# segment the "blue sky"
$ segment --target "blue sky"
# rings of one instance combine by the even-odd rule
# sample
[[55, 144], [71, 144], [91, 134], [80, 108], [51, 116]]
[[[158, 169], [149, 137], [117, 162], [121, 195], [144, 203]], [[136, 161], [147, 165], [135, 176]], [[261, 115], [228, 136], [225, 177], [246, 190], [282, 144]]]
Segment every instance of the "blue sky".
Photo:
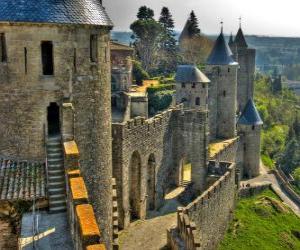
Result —
[[220, 28], [220, 21], [224, 20], [224, 31], [228, 33], [237, 31], [239, 17], [242, 16], [242, 26], [246, 34], [268, 35], [279, 36], [296, 36], [300, 37], [300, 0], [250, 0], [246, 1], [242, 0], [103, 0], [103, 4], [115, 25], [114, 30], [129, 30], [129, 26], [135, 18], [138, 8], [142, 5], [146, 5], [155, 11], [157, 17], [160, 11], [163, 6], [167, 6], [173, 15], [176, 26], [176, 30], [181, 30], [187, 18], [190, 11], [194, 10], [199, 20], [199, 24], [202, 31], [207, 34], [215, 34], [219, 32]]

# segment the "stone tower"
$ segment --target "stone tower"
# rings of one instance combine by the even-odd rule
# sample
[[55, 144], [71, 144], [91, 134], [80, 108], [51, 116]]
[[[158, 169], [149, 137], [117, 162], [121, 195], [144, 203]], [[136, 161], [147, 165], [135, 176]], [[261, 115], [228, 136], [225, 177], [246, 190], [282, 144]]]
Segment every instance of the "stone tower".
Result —
[[192, 109], [198, 109], [207, 110], [208, 106], [208, 85], [211, 81], [194, 65], [181, 65], [177, 67], [176, 79], [175, 77], [176, 83], [176, 103], [183, 103], [185, 108]]
[[73, 116], [68, 122], [72, 128], [69, 137], [76, 140], [80, 154], [80, 168], [86, 184], [98, 223], [102, 232], [102, 240], [110, 250], [112, 235], [112, 185], [111, 181], [112, 173], [111, 153], [110, 66], [110, 49], [109, 45], [112, 23], [99, 1], [87, 0], [83, 2], [78, 0], [58, 1], [47, 0], [39, 1], [31, 0], [23, 1], [0, 0], [0, 46], [1, 50], [0, 71], [0, 90], [1, 96], [0, 111], [2, 118], [6, 121], [0, 124], [0, 132], [2, 136], [0, 143], [0, 155], [27, 160], [38, 160], [45, 161], [45, 144], [50, 133], [50, 128], [55, 128], [57, 135], [63, 132], [64, 102], [68, 102], [72, 108]]
[[232, 57], [232, 53], [224, 38], [223, 31], [222, 29], [221, 32], [215, 43], [214, 47], [208, 59], [206, 70], [207, 75], [211, 81], [209, 88], [209, 101], [210, 123], [210, 134], [211, 140], [218, 138], [228, 139], [236, 136], [236, 115], [237, 83], [237, 76], [238, 64]]
[[239, 63], [238, 76], [237, 99], [237, 104], [238, 112], [241, 113], [244, 109], [248, 100], [253, 97], [254, 93], [254, 84], [255, 62], [256, 50], [248, 48], [248, 44], [247, 43], [241, 27], [240, 27], [235, 38], [234, 42], [230, 41], [229, 45], [234, 55], [235, 60]]
[[241, 137], [243, 141], [243, 170], [244, 176], [251, 178], [259, 175], [260, 161], [260, 148], [261, 130], [263, 122], [258, 112], [252, 99], [249, 99], [243, 112], [238, 121], [238, 132]]

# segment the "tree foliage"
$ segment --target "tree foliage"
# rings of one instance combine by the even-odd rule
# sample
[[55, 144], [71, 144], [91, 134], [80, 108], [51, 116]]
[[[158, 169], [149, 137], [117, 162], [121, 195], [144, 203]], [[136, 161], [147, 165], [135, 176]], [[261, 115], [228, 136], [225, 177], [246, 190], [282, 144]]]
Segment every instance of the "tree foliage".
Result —
[[137, 85], [142, 85], [143, 81], [144, 80], [149, 79], [149, 75], [142, 67], [141, 63], [137, 61], [133, 61], [133, 78], [135, 81]]
[[159, 20], [160, 25], [161, 23], [162, 29], [160, 45], [159, 57], [158, 73], [161, 73], [168, 74], [175, 71], [177, 62], [177, 57], [178, 51], [175, 36], [174, 25], [174, 21], [170, 12], [168, 8], [163, 6]]
[[286, 171], [291, 173], [296, 167], [300, 166], [300, 151], [300, 131], [299, 116], [297, 112], [300, 102], [299, 98], [288, 89], [284, 89], [280, 92], [274, 94], [272, 91], [271, 79], [268, 77], [257, 75], [255, 86], [255, 101], [260, 114], [264, 122], [264, 125], [262, 133], [262, 158], [269, 166], [271, 160], [280, 164], [284, 169]]
[[153, 19], [154, 13], [152, 9], [145, 7], [147, 6], [142, 6], [139, 10], [137, 15], [138, 19], [131, 24], [130, 28], [133, 32], [132, 38], [135, 40], [133, 44], [136, 50], [137, 55], [138, 59], [142, 62], [142, 67], [148, 72], [156, 68], [158, 63], [159, 45], [161, 38], [162, 27], [160, 23]]
[[190, 37], [193, 37], [197, 35], [200, 35], [201, 32], [199, 28], [198, 20], [194, 12], [195, 11], [191, 11], [190, 16], [188, 20], [188, 33]]

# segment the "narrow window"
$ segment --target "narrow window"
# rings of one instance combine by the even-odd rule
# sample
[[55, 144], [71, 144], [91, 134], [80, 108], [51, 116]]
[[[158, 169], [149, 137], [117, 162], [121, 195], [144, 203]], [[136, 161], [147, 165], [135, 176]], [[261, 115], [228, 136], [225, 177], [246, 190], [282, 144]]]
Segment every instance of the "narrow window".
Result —
[[7, 60], [6, 44], [5, 34], [4, 33], [0, 33], [0, 58], [1, 62], [6, 62]]
[[43, 75], [53, 75], [54, 71], [53, 62], [53, 43], [50, 41], [44, 41], [41, 43], [42, 57], [43, 71]]
[[252, 128], [252, 130], [255, 130], [255, 125], [253, 125]]
[[77, 52], [76, 54], [76, 48], [74, 48], [73, 59], [73, 66], [75, 74], [77, 71], [77, 54], [76, 56]]
[[185, 88], [185, 83], [180, 84], [182, 85], [182, 88]]
[[97, 62], [97, 39], [98, 41], [97, 35], [91, 35], [90, 38], [90, 58], [91, 62]]
[[24, 47], [24, 69], [26, 75], [27, 73], [27, 49], [28, 48]]
[[223, 91], [223, 96], [226, 97], [226, 91]]
[[203, 82], [202, 84], [202, 88], [205, 88], [205, 84]]
[[197, 97], [195, 100], [195, 104], [196, 106], [200, 106], [200, 97]]
[[192, 83], [192, 88], [196, 88], [196, 83]]
[[230, 72], [230, 68], [228, 68], [228, 74]]

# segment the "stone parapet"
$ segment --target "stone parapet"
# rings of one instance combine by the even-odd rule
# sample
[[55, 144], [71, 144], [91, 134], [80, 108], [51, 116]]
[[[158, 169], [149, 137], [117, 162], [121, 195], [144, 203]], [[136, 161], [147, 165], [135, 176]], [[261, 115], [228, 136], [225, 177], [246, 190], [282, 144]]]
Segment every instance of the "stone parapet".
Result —
[[67, 195], [67, 199], [68, 217], [74, 248], [79, 250], [83, 249], [96, 250], [106, 250], [105, 245], [100, 243], [103, 241], [101, 232], [98, 226], [94, 212], [93, 208], [89, 201], [89, 197], [85, 182], [81, 176], [81, 172], [79, 168], [79, 152], [75, 141], [64, 142], [64, 158], [66, 175]]
[[[223, 237], [232, 216], [236, 198], [236, 183], [235, 163], [223, 162], [221, 163], [227, 165], [227, 171], [212, 185], [197, 198], [184, 208], [179, 208], [177, 212], [178, 219], [177, 226], [177, 236], [179, 236], [180, 240], [174, 238], [168, 240], [170, 249], [176, 250], [174, 249], [205, 250], [216, 249], [216, 248]], [[169, 238], [176, 234], [174, 232], [168, 231], [168, 236]], [[181, 244], [183, 248], [178, 247]], [[177, 242], [176, 246], [173, 245]]]

